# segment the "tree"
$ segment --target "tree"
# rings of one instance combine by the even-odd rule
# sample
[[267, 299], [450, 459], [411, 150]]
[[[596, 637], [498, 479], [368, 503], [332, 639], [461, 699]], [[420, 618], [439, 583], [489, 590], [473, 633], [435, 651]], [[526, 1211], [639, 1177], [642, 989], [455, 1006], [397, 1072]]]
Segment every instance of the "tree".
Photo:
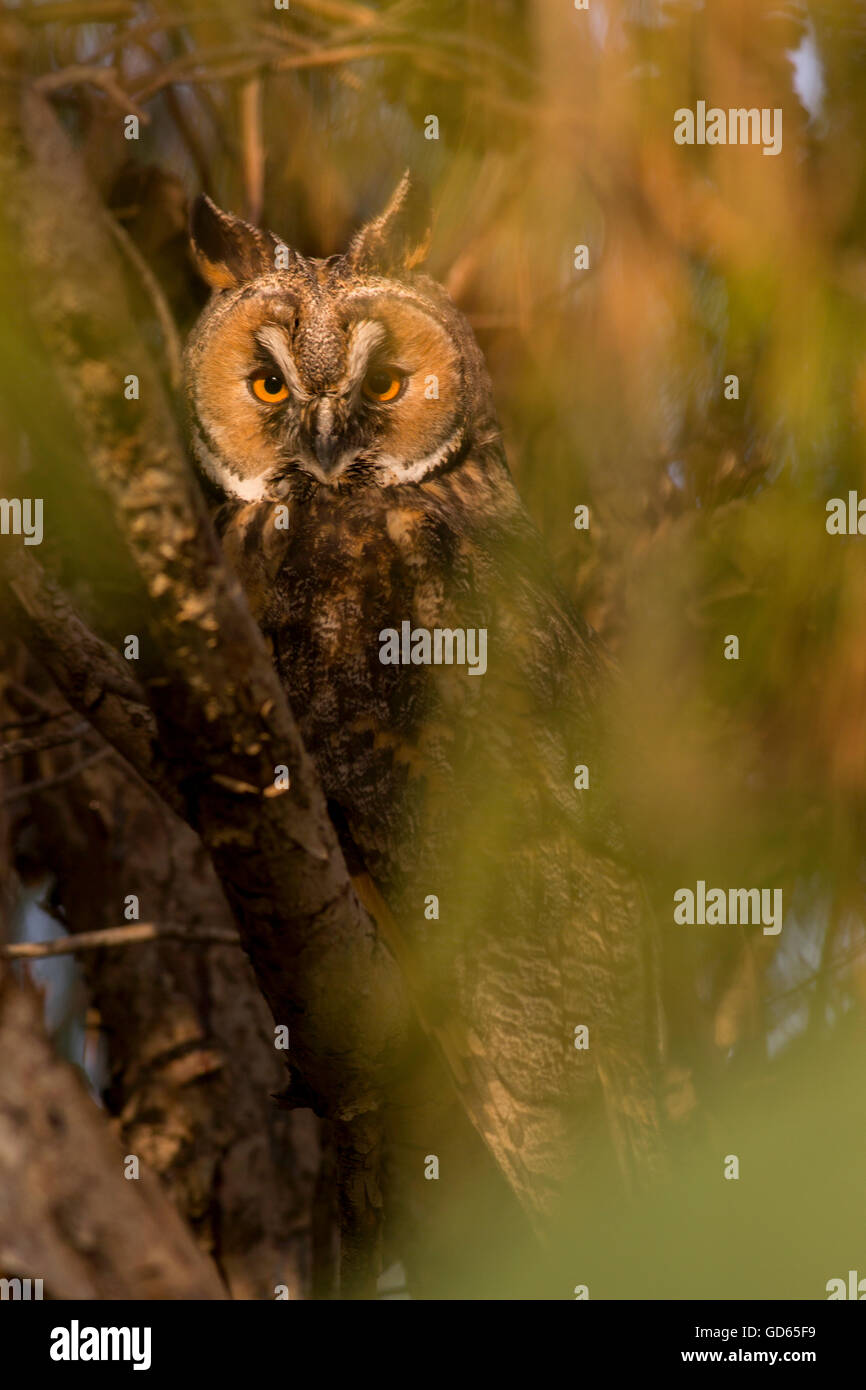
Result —
[[[2, 20], [2, 124], [0, 459], [6, 498], [44, 498], [46, 543], [39, 550], [1, 533], [5, 840], [19, 876], [53, 883], [49, 905], [75, 937], [110, 1066], [102, 1119], [45, 1049], [32, 996], [3, 977], [0, 1023], [49, 1078], [16, 1142], [35, 1135], [55, 1105], [73, 1118], [110, 1201], [162, 1251], [164, 1287], [215, 1290], [213, 1271], [176, 1226], [166, 1242], [165, 1200], [112, 1170], [131, 1151], [158, 1175], [233, 1297], [334, 1292], [335, 1226], [342, 1226], [342, 1293], [371, 1294], [381, 1261], [381, 1100], [401, 1077], [411, 1100], [400, 1142], [419, 1143], [430, 1112], [453, 1134], [463, 1177], [440, 1230], [420, 1230], [417, 1291], [477, 1291], [491, 1269], [471, 1267], [461, 1232], [477, 1216], [519, 1263], [537, 1260], [418, 1027], [402, 973], [353, 892], [319, 788], [255, 625], [222, 560], [185, 456], [176, 397], [180, 337], [200, 303], [185, 248], [186, 198], [201, 190], [314, 252], [329, 255], [410, 163], [434, 185], [439, 213], [433, 268], [470, 315], [492, 368], [519, 486], [577, 603], [616, 652], [622, 671], [620, 704], [605, 711], [623, 822], [661, 926], [674, 1184], [651, 1213], [629, 1209], [608, 1273], [615, 1294], [659, 1283], [658, 1241], [680, 1252], [664, 1265], [672, 1296], [725, 1289], [821, 1296], [834, 1231], [845, 1233], [862, 1042], [863, 570], [858, 538], [826, 529], [827, 504], [862, 492], [864, 398], [856, 344], [863, 330], [863, 21], [845, 4], [810, 6], [605, 7], [606, 32], [589, 11], [539, 4], [389, 7], [308, 3], [263, 19], [259, 7], [142, 9], [112, 0], [25, 7]], [[62, 1233], [17, 1218], [27, 1195], [20, 1161], [5, 1177], [21, 1199], [0, 1208], [0, 1272], [51, 1274], [59, 1296], [97, 1285]], [[697, 883], [780, 888], [786, 902], [781, 935], [673, 921], [673, 893]], [[674, 109], [696, 104], [784, 111], [782, 151], [674, 142]], [[736, 1130], [762, 1176], [729, 1210], [706, 1175]], [[812, 1259], [785, 1271], [754, 1243], [755, 1216], [782, 1232], [796, 1210]], [[293, 796], [256, 797], [280, 763], [288, 766]], [[85, 948], [83, 933], [123, 927], [125, 946]], [[704, 1253], [694, 1248], [682, 1205], [702, 1209]], [[747, 1255], [725, 1273], [722, 1253], [734, 1229]], [[135, 894], [141, 921], [124, 920], [124, 900]], [[6, 916], [21, 900], [8, 870]], [[274, 1024], [289, 1029], [288, 1072]]]

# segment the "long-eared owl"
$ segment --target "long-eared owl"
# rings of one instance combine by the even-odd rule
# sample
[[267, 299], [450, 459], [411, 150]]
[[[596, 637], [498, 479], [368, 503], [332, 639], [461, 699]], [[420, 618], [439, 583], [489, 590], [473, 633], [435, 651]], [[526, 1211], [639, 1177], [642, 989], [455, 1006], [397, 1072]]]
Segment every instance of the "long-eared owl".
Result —
[[[201, 198], [192, 213], [193, 251], [213, 294], [187, 346], [187, 388], [194, 453], [215, 505], [223, 542], [271, 647], [295, 717], [316, 764], [351, 869], [370, 882], [408, 945], [422, 991], [424, 1020], [441, 1045], [474, 1123], [530, 1211], [549, 1214], [592, 1150], [604, 1152], [631, 1178], [654, 1167], [658, 1141], [653, 1075], [657, 1032], [647, 913], [640, 887], [625, 865], [603, 793], [595, 718], [608, 668], [599, 643], [562, 594], [509, 474], [485, 365], [469, 324], [439, 284], [416, 269], [426, 250], [430, 218], [406, 175], [384, 212], [357, 233], [344, 254], [312, 260]], [[575, 786], [575, 763], [590, 768], [590, 787]]]

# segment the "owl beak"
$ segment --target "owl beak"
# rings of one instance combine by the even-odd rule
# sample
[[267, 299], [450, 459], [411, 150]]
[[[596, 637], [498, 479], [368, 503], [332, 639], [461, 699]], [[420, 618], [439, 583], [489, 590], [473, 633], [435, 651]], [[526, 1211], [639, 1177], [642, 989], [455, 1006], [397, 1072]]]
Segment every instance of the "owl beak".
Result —
[[333, 422], [333, 403], [329, 398], [323, 398], [316, 409], [315, 426], [312, 439], [313, 449], [316, 459], [324, 474], [328, 476], [333, 472], [339, 461], [341, 451], [339, 438], [335, 434], [332, 428]]
[[329, 475], [333, 472], [339, 460], [340, 450], [337, 441], [330, 435], [323, 439], [318, 432], [314, 439], [313, 448], [316, 459], [324, 474]]

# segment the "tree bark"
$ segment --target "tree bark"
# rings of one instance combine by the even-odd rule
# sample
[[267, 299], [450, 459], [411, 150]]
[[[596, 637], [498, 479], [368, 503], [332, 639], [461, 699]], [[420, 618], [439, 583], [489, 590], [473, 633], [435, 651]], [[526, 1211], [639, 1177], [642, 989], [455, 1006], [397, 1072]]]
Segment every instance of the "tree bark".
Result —
[[0, 964], [0, 1054], [15, 1061], [0, 1069], [0, 1266], [7, 1277], [43, 1279], [45, 1295], [59, 1299], [220, 1299], [227, 1296], [213, 1265], [199, 1249], [154, 1176], [143, 1169], [137, 1181], [124, 1178], [124, 1154], [72, 1067], [57, 1059], [43, 1031], [40, 1000], [33, 987], [15, 985], [10, 968]]
[[[234, 935], [232, 918], [210, 863], [195, 835], [115, 756], [85, 768], [75, 777], [27, 796], [27, 852], [32, 868], [42, 864], [52, 875], [51, 901], [71, 933], [114, 926], [123, 920], [125, 899], [134, 893], [147, 917], [176, 928], [177, 938], [91, 951], [79, 956], [105, 1048], [109, 1075], [104, 1100], [125, 1149], [162, 1178], [205, 1252], [213, 1258], [233, 1298], [273, 1298], [276, 1285], [285, 1285], [292, 1299], [308, 1297], [311, 1284], [310, 1204], [320, 1159], [318, 1123], [310, 1111], [278, 1109], [271, 1097], [285, 1084], [285, 1071], [266, 1006], [239, 941], [224, 946], [202, 938], [204, 932]], [[79, 755], [66, 747], [43, 760], [57, 768]]]

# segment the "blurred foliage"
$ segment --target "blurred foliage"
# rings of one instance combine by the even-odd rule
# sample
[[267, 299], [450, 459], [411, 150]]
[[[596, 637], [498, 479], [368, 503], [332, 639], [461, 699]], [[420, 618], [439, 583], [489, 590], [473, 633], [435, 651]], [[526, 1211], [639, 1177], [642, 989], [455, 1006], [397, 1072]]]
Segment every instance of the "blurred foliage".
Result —
[[[27, 26], [26, 75], [52, 96], [125, 240], [144, 334], [170, 367], [150, 273], [182, 335], [204, 299], [186, 251], [186, 200], [201, 189], [310, 254], [330, 255], [385, 200], [405, 165], [430, 184], [437, 220], [430, 267], [471, 318], [490, 365], [513, 470], [528, 508], [545, 534], [556, 573], [617, 654], [624, 681], [609, 733], [621, 755], [618, 793], [662, 924], [672, 1063], [671, 1108], [690, 1113], [688, 1074], [698, 1077], [709, 1113], [726, 1114], [731, 1087], [750, 1097], [741, 1128], [758, 1124], [761, 1097], [826, 1121], [817, 1057], [833, 1070], [840, 1106], [862, 1072], [860, 1035], [853, 1022], [864, 1001], [863, 837], [866, 788], [866, 540], [826, 534], [827, 499], [866, 491], [866, 8], [855, 0], [594, 0], [581, 12], [567, 0], [405, 0], [375, 6], [348, 0], [293, 0], [287, 12], [261, 1], [53, 0], [8, 9]], [[778, 940], [733, 928], [673, 928], [672, 892], [696, 883], [784, 888], [786, 926]], [[782, 108], [784, 145], [777, 158], [756, 147], [675, 145], [673, 111], [701, 100], [713, 106]], [[802, 1289], [822, 1297], [824, 1280], [856, 1263], [861, 1245]], [[140, 140], [122, 139], [123, 115], [141, 112]], [[817, 1212], [826, 1197], [819, 1179], [800, 1199]], [[588, 532], [572, 524], [579, 502], [592, 509]], [[739, 661], [723, 659], [726, 635], [739, 636]], [[576, 245], [589, 246], [589, 269], [574, 269]], [[725, 399], [724, 378], [739, 376], [739, 400]], [[424, 138], [428, 116], [438, 117], [439, 139]]]

